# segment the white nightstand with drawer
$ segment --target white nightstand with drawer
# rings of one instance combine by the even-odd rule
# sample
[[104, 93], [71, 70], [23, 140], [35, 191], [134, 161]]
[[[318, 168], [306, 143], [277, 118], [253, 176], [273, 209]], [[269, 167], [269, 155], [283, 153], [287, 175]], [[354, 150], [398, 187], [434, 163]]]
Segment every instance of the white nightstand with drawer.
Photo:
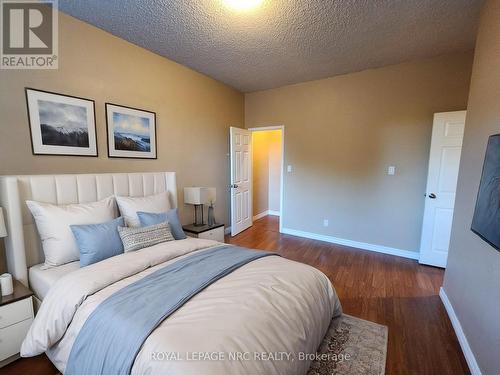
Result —
[[200, 226], [196, 226], [192, 224], [183, 226], [183, 229], [188, 236], [193, 237], [204, 239], [209, 239], [221, 242], [224, 242], [224, 224], [218, 224], [211, 226], [206, 225]]
[[1, 297], [0, 302], [0, 368], [18, 358], [21, 345], [30, 327], [34, 317], [32, 299], [32, 292], [18, 281], [14, 281], [14, 294]]

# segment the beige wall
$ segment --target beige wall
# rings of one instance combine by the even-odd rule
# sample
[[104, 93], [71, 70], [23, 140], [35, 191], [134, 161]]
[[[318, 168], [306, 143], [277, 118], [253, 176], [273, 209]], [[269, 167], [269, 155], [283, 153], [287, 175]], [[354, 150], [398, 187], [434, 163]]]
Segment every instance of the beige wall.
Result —
[[[299, 230], [413, 251], [419, 250], [423, 205], [433, 113], [466, 109], [472, 61], [472, 52], [391, 66], [254, 93], [245, 94], [245, 127], [285, 125], [285, 165], [293, 165], [293, 172], [284, 175], [284, 227]], [[396, 176], [388, 176], [385, 171], [390, 164], [397, 167]], [[323, 227], [324, 218], [329, 219], [329, 227]]]
[[282, 147], [282, 139], [281, 130], [273, 130], [269, 132], [269, 180], [268, 203], [268, 209], [271, 211], [280, 211], [280, 201], [281, 179], [281, 169]]
[[253, 216], [254, 216], [268, 210], [268, 192], [269, 180], [268, 165], [269, 161], [268, 148], [268, 139], [267, 132], [252, 132], [252, 167], [253, 189], [252, 196], [253, 194]]
[[281, 130], [269, 130], [267, 131], [258, 131], [252, 133], [253, 171], [253, 216], [269, 210], [279, 211], [280, 203], [281, 169]]
[[481, 239], [470, 230], [482, 169], [487, 142], [490, 135], [500, 133], [500, 0], [488, 0], [482, 11], [473, 70], [458, 184], [448, 264], [445, 275], [444, 288], [458, 318], [483, 374], [498, 374], [500, 366], [500, 253]]
[[[179, 193], [179, 202], [183, 202], [182, 187], [191, 185], [212, 186], [217, 188], [218, 199], [215, 211], [217, 221], [228, 223], [229, 212], [227, 195], [228, 173], [228, 126], [244, 126], [244, 99], [242, 94], [227, 86], [187, 68], [136, 46], [92, 26], [60, 13], [59, 22], [59, 42], [60, 52], [59, 69], [55, 71], [41, 70], [13, 71], [0, 70], [0, 174], [81, 173], [132, 171], [177, 171]], [[99, 157], [32, 156], [24, 90], [25, 86], [94, 99], [96, 103], [97, 130]], [[154, 111], [157, 115], [158, 160], [111, 159], [107, 158], [106, 131], [104, 105], [106, 101]], [[183, 222], [191, 220], [191, 208], [180, 205]]]

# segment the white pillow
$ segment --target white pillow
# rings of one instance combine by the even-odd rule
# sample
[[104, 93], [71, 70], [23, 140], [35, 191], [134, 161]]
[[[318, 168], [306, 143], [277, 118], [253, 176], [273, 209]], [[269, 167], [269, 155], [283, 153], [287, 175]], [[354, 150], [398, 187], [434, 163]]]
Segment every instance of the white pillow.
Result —
[[114, 197], [109, 197], [105, 199], [97, 202], [82, 204], [56, 205], [28, 200], [26, 203], [34, 218], [40, 236], [45, 257], [45, 264], [46, 268], [60, 265], [79, 260], [79, 249], [69, 225], [79, 225], [94, 224], [106, 222], [116, 218], [116, 209]]
[[130, 227], [140, 227], [141, 225], [136, 212], [161, 213], [171, 210], [167, 192], [161, 193], [144, 197], [124, 197], [116, 196], [116, 200], [120, 211], [121, 216], [125, 218], [125, 224]]

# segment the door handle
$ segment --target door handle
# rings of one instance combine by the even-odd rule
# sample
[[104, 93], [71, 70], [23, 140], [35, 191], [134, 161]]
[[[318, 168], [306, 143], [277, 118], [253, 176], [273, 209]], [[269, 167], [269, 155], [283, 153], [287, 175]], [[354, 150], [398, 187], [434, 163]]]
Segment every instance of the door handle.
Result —
[[236, 184], [231, 184], [230, 187], [233, 188], [238, 188], [238, 185]]
[[431, 199], [436, 199], [437, 196], [435, 195], [437, 194], [431, 193], [429, 195], [430, 200]]

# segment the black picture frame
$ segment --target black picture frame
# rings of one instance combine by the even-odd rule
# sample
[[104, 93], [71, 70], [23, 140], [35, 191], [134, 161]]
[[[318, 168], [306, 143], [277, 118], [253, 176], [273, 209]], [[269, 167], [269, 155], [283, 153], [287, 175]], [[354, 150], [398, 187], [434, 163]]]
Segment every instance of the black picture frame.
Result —
[[[152, 111], [142, 109], [108, 102], [105, 102], [105, 109], [107, 141], [108, 158], [120, 158], [143, 159], [155, 160], [158, 158], [157, 151], [156, 113]], [[150, 152], [134, 150], [132, 151], [126, 150], [117, 150], [115, 146], [115, 142], [114, 121], [112, 117], [112, 113], [117, 113], [130, 114], [134, 116], [145, 116], [150, 119], [153, 126], [149, 134], [149, 138]], [[153, 137], [153, 142], [150, 141]]]
[[476, 234], [483, 240], [500, 252], [500, 134], [494, 134], [489, 137], [484, 160], [480, 184], [478, 191], [471, 229]]
[[[95, 101], [92, 99], [56, 92], [29, 87], [25, 87], [25, 95], [32, 154], [38, 156], [42, 155], [57, 156], [98, 157], [97, 130], [96, 124]], [[92, 112], [86, 119], [87, 121], [88, 147], [48, 144], [44, 144], [41, 126], [40, 111], [38, 104], [41, 97], [54, 103], [62, 104], [69, 101], [72, 105], [86, 107], [88, 116], [88, 111]], [[59, 102], [56, 99], [61, 98]]]

